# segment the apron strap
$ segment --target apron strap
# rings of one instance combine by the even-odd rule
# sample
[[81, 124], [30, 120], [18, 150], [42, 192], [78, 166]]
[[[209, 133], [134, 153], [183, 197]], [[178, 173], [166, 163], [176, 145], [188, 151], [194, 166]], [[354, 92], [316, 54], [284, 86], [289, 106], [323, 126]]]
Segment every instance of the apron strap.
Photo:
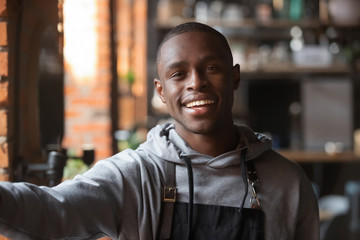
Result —
[[163, 206], [161, 223], [160, 234], [160, 239], [168, 239], [170, 238], [172, 223], [173, 216], [174, 204], [176, 201], [176, 191], [175, 178], [176, 180], [175, 173], [175, 164], [167, 161], [165, 161], [165, 185], [163, 191]]
[[[161, 222], [159, 239], [163, 240], [164, 239], [170, 239], [171, 233], [172, 222], [173, 218], [174, 204], [176, 201], [176, 195], [177, 191], [175, 183], [175, 164], [171, 162], [165, 161], [165, 185], [163, 191], [163, 205]], [[257, 190], [258, 178], [253, 159], [246, 162], [247, 174], [247, 178], [248, 182], [251, 186], [252, 192], [252, 196], [250, 197], [250, 201], [252, 208], [261, 209], [260, 201], [257, 195]]]

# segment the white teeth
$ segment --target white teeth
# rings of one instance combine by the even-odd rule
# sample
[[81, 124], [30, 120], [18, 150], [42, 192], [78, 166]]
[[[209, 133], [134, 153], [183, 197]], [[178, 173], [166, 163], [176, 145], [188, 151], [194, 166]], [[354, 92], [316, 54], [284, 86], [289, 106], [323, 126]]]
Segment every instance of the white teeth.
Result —
[[186, 107], [188, 107], [188, 108], [200, 106], [214, 103], [216, 101], [212, 100], [200, 100], [198, 101], [194, 101], [187, 104], [186, 103]]

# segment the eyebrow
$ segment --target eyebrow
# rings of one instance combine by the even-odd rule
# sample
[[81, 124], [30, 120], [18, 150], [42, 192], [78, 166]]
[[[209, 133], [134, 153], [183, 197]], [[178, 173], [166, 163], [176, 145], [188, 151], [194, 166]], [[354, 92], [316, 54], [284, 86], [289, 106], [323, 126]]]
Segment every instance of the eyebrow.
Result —
[[221, 61], [222, 63], [223, 60], [217, 56], [215, 55], [209, 55], [211, 56], [207, 56], [201, 60], [202, 63], [210, 61], [216, 61], [214, 60], [219, 61]]
[[[165, 70], [169, 70], [180, 67], [188, 66], [190, 64], [185, 61], [178, 61], [180, 62], [175, 62], [170, 64], [165, 67]], [[204, 63], [210, 61], [214, 61], [214, 60], [223, 62], [223, 60], [215, 55], [209, 55], [211, 56], [207, 56], [200, 60], [200, 63]]]
[[173, 69], [181, 67], [188, 66], [189, 64], [187, 62], [183, 61], [178, 61], [180, 62], [175, 62], [170, 64], [165, 67], [165, 70], [166, 72]]

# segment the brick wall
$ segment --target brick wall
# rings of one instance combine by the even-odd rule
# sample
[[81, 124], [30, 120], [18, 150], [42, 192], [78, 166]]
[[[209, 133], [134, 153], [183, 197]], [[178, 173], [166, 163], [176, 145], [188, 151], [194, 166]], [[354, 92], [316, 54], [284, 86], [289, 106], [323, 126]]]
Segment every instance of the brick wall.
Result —
[[[115, 120], [111, 118], [111, 97], [118, 98], [118, 120], [117, 125], [119, 129], [131, 129], [135, 124], [147, 122], [147, 81], [146, 67], [147, 57], [146, 52], [147, 0], [130, 1], [126, 0], [116, 0], [116, 9], [117, 57], [117, 68], [119, 92], [119, 96], [111, 96], [111, 84], [112, 78], [111, 71], [110, 12], [111, 0], [81, 0], [76, 2], [67, 0], [64, 4], [64, 17], [66, 23], [66, 3], [72, 5], [73, 10], [83, 3], [95, 5], [94, 19], [89, 19], [88, 22], [95, 20], [91, 26], [87, 28], [86, 23], [81, 24], [82, 19], [77, 21], [80, 26], [77, 31], [82, 32], [83, 41], [93, 41], [85, 35], [92, 31], [97, 44], [92, 48], [96, 48], [95, 63], [88, 63], [93, 65], [93, 72], [84, 76], [76, 75], [76, 67], [67, 56], [65, 51], [65, 135], [63, 143], [65, 147], [79, 154], [84, 144], [90, 144], [95, 148], [96, 160], [102, 159], [112, 155], [112, 134], [111, 123]], [[123, 79], [130, 69], [135, 72], [135, 82], [130, 87]], [[65, 22], [64, 30], [65, 34], [65, 49], [70, 45], [66, 35], [67, 27]], [[91, 59], [93, 53], [90, 47], [83, 57]], [[77, 28], [74, 21], [70, 27]], [[79, 48], [86, 48], [86, 46], [79, 46]]]
[[57, 1], [39, 0], [26, 1], [12, 0], [0, 0], [0, 180], [12, 180], [13, 168], [19, 159], [23, 159], [29, 162], [35, 162], [44, 161], [42, 150], [40, 143], [39, 104], [38, 100], [39, 94], [40, 56], [40, 48], [44, 39], [43, 36], [51, 30], [56, 34], [57, 14]]
[[[0, 0], [0, 181], [7, 181], [10, 179], [9, 172], [10, 163], [9, 162], [9, 146], [8, 115], [10, 107], [9, 98], [9, 80], [11, 76], [9, 76], [9, 49], [8, 30], [9, 22], [7, 6], [7, 0]], [[4, 240], [8, 238], [0, 236], [0, 240]]]
[[[28, 161], [37, 162], [42, 160], [39, 144], [39, 127], [34, 109], [37, 105], [35, 94], [36, 88], [37, 52], [42, 25], [41, 21], [42, 17], [37, 13], [57, 14], [49, 11], [30, 11], [28, 9], [47, 8], [43, 6], [47, 1], [38, 0], [22, 2], [23, 7], [19, 8], [20, 1], [14, 0], [0, 0], [0, 142], [0, 179], [9, 179], [8, 171], [17, 156], [22, 156]], [[65, 61], [65, 124], [63, 146], [79, 153], [84, 144], [92, 144], [95, 148], [97, 160], [110, 156], [112, 152], [112, 141], [110, 104], [111, 100], [111, 84], [110, 19], [110, 0], [83, 0], [84, 3], [92, 2], [97, 6], [93, 17], [96, 21], [93, 27], [96, 41], [96, 58], [92, 77], [78, 78], [71, 67]], [[135, 79], [129, 104], [125, 96], [120, 94], [119, 117], [124, 120], [117, 123], [119, 128], [129, 127], [133, 124], [146, 121], [147, 114], [146, 103], [146, 48], [147, 0], [138, 0], [129, 5], [129, 0], [116, 0], [118, 20], [116, 32], [127, 34], [125, 41], [130, 41], [130, 45], [122, 45], [124, 51], [132, 51], [123, 62], [118, 57], [118, 66], [126, 65], [135, 70]], [[23, 9], [22, 22], [23, 30], [20, 34], [19, 46], [15, 46], [16, 39], [19, 9]], [[14, 71], [16, 50], [21, 52], [17, 61], [18, 70]], [[91, 50], [81, 55], [83, 61], [87, 60]], [[80, 49], [90, 39], [84, 38], [80, 42]], [[127, 8], [119, 8], [125, 4], [128, 4]], [[129, 123], [124, 126], [124, 121]], [[126, 19], [120, 17], [124, 15]]]
[[[53, 12], [49, 12], [44, 4], [53, 4], [53, 1], [41, 0], [23, 1], [13, 0], [0, 0], [0, 181], [11, 180], [9, 175], [14, 159], [14, 155], [25, 156], [27, 160], [31, 160], [40, 151], [38, 142], [32, 140], [38, 139], [39, 130], [34, 120], [36, 101], [34, 97], [29, 94], [29, 89], [34, 89], [37, 83], [32, 80], [37, 79], [37, 67], [38, 48], [40, 43], [41, 27], [45, 27], [41, 24], [44, 14], [57, 15]], [[80, 152], [84, 144], [91, 144], [95, 147], [96, 159], [104, 159], [112, 154], [112, 143], [110, 104], [111, 100], [111, 79], [110, 24], [110, 0], [82, 0], [83, 3], [95, 2], [96, 7], [95, 15], [91, 16], [96, 20], [94, 27], [96, 42], [95, 46], [96, 57], [91, 76], [80, 78], [76, 75], [72, 66], [65, 61], [65, 135], [63, 141], [64, 147]], [[130, 28], [132, 39], [131, 47], [133, 51], [130, 57], [126, 60], [131, 67], [136, 70], [136, 81], [133, 87], [133, 103], [132, 114], [128, 115], [127, 109], [119, 109], [123, 116], [133, 116], [130, 121], [146, 121], [146, 17], [146, 0], [129, 1], [125, 0], [116, 0], [117, 4], [135, 2], [128, 10], [131, 12], [131, 18], [126, 22], [118, 22], [117, 31], [121, 32], [125, 23]], [[19, 40], [20, 47], [16, 45], [18, 13], [23, 10], [22, 23], [24, 27]], [[87, 60], [91, 50], [80, 55], [82, 62]], [[79, 41], [81, 49], [89, 39], [85, 37]], [[19, 59], [15, 59], [15, 50], [20, 50]], [[76, 1], [64, 0], [64, 2], [81, 2], [81, 0]], [[18, 3], [24, 4], [23, 8], [19, 8]], [[15, 61], [19, 68], [15, 71]], [[25, 11], [28, 6], [32, 11]], [[80, 7], [78, 14], [83, 11]], [[17, 111], [19, 116], [14, 116]], [[17, 146], [15, 151], [15, 141]]]
[[[147, 35], [147, 0], [139, 0], [133, 1], [119, 0], [117, 6], [117, 29], [116, 27], [118, 41], [117, 54], [117, 68], [119, 79], [119, 96], [118, 100], [119, 108], [119, 120], [118, 125], [120, 129], [125, 129], [127, 130], [133, 128], [135, 124], [144, 124], [147, 120]], [[130, 86], [127, 82], [126, 76], [130, 70], [134, 72], [134, 82]]]
[[[110, 29], [110, 9], [109, 0], [90, 0], [70, 1], [64, 1], [64, 50], [65, 73], [65, 135], [63, 141], [64, 147], [78, 155], [80, 154], [84, 145], [90, 145], [94, 147], [96, 160], [102, 159], [112, 155], [111, 117], [110, 110], [111, 74]], [[76, 58], [80, 56], [84, 58], [77, 62]], [[81, 16], [77, 21], [77, 15]]]
[[7, 0], [0, 0], [0, 181], [9, 180], [9, 174], [8, 174], [10, 165], [9, 162], [9, 140], [10, 138], [8, 128], [8, 123], [10, 106], [9, 99], [9, 91], [10, 80], [12, 76], [9, 76], [9, 43], [8, 32], [9, 22], [7, 4]]

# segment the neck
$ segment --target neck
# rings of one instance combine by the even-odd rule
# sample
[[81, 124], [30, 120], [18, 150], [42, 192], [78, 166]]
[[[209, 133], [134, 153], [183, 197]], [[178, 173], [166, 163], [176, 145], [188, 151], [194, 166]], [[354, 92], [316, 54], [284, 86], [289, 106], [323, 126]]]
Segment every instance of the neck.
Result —
[[233, 125], [226, 129], [220, 129], [222, 130], [215, 133], [203, 134], [194, 134], [196, 133], [188, 134], [183, 134], [180, 132], [178, 132], [181, 137], [190, 145], [192, 149], [200, 153], [215, 157], [227, 152], [234, 150], [238, 144], [238, 135], [237, 131]]

